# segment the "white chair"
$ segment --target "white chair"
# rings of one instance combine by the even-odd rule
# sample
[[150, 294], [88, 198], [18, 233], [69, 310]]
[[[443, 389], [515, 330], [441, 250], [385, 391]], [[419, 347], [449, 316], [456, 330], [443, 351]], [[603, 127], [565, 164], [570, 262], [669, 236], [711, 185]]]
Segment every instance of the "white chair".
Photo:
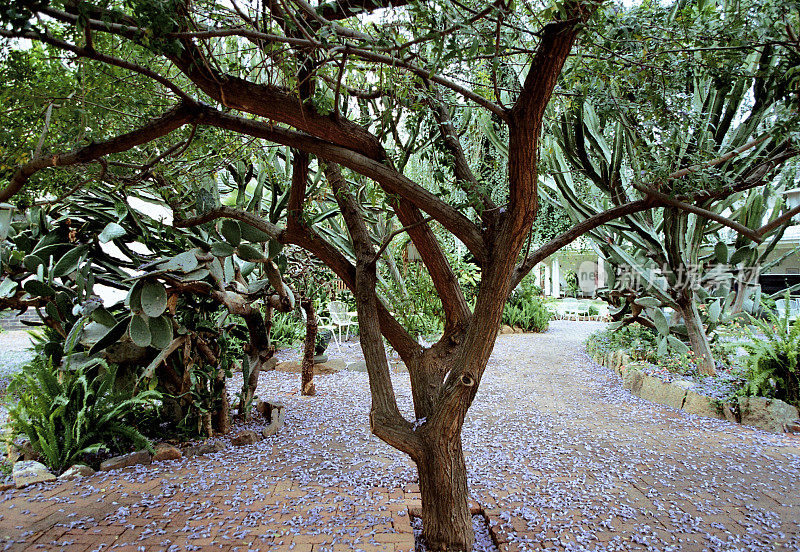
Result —
[[[775, 302], [776, 314], [778, 318], [785, 318], [787, 311], [787, 304], [785, 299], [777, 299]], [[790, 305], [791, 307], [791, 302]]]
[[357, 320], [356, 316], [347, 311], [347, 306], [344, 302], [338, 301], [332, 301], [328, 303], [328, 308], [330, 315], [330, 324], [322, 327], [331, 330], [338, 351], [341, 352], [340, 344], [342, 343], [342, 328], [345, 328], [345, 342], [349, 337], [349, 330], [350, 326], [357, 325]]
[[793, 299], [789, 306], [789, 317], [790, 321], [796, 321], [800, 315], [800, 299]]

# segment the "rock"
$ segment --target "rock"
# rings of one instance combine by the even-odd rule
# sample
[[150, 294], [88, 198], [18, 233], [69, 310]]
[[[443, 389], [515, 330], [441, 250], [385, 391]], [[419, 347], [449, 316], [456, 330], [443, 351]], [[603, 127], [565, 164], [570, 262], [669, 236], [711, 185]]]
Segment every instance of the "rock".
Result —
[[204, 443], [187, 447], [184, 449], [183, 454], [185, 457], [200, 456], [207, 454], [219, 452], [225, 449], [225, 445], [220, 442], [216, 442], [212, 443]]
[[17, 462], [13, 465], [12, 476], [15, 487], [19, 489], [29, 485], [56, 480], [56, 477], [49, 471], [45, 465], [33, 460], [22, 460]]
[[107, 471], [119, 469], [136, 465], [146, 464], [150, 464], [152, 460], [150, 453], [146, 450], [142, 450], [111, 458], [101, 463], [100, 467], [100, 471]]
[[521, 327], [515, 326], [513, 328], [513, 332], [516, 334], [523, 334], [524, 332], [524, 331]]
[[24, 461], [31, 460], [38, 461], [40, 460], [40, 456], [38, 452], [34, 450], [29, 440], [25, 440], [18, 443], [7, 443], [7, 463], [11, 465], [21, 460]]
[[676, 386], [686, 391], [694, 388], [695, 384], [693, 381], [680, 379], [672, 382], [671, 383]]
[[0, 492], [4, 492], [13, 488], [14, 490], [15, 486], [12, 479], [11, 481], [5, 482], [0, 482]]
[[694, 414], [711, 418], [724, 419], [724, 415], [719, 410], [715, 402], [707, 396], [701, 395], [694, 391], [688, 389], [683, 405], [682, 410], [689, 414]]
[[155, 447], [155, 453], [153, 454], [152, 461], [161, 461], [176, 460], [182, 457], [181, 451], [176, 447], [168, 443], [162, 443], [157, 444]]
[[785, 428], [784, 428], [787, 433], [791, 433], [800, 434], [800, 420], [794, 420], [796, 421], [791, 421], [786, 424]]
[[260, 440], [259, 435], [254, 431], [250, 430], [246, 430], [239, 433], [231, 439], [231, 444], [235, 446], [245, 446], [254, 444]]
[[328, 356], [324, 354], [320, 354], [322, 355], [315, 355], [313, 358], [314, 364], [322, 364], [328, 362]]
[[366, 362], [362, 361], [359, 361], [347, 364], [346, 369], [350, 371], [367, 372], [367, 367]]
[[682, 407], [687, 391], [680, 386], [665, 382], [659, 378], [654, 376], [644, 375], [642, 386], [638, 395], [643, 398], [652, 402], [671, 407], [678, 410]]
[[325, 364], [328, 368], [332, 370], [337, 372], [346, 369], [347, 364], [345, 360], [339, 359], [329, 359]]
[[629, 366], [623, 377], [623, 387], [631, 391], [631, 393], [638, 396], [644, 382], [644, 374], [639, 370], [632, 366]]
[[505, 324], [500, 327], [499, 332], [500, 335], [504, 335], [513, 334], [514, 332], [513, 328], [510, 326]]
[[96, 472], [92, 468], [86, 465], [80, 464], [74, 464], [60, 475], [58, 477], [59, 480], [69, 480], [83, 477], [87, 477], [92, 475]]
[[19, 448], [12, 443], [8, 443], [7, 446], [6, 461], [8, 464], [13, 466], [17, 461], [21, 459], [21, 452]]
[[736, 411], [734, 410], [733, 406], [727, 403], [722, 403], [722, 413], [725, 419], [730, 422], [735, 423], [739, 422]]
[[255, 407], [256, 411], [260, 413], [265, 418], [269, 419], [271, 410], [271, 405], [268, 401], [264, 401], [260, 399], [256, 402]]
[[740, 397], [738, 405], [742, 424], [776, 433], [782, 433], [786, 425], [798, 419], [798, 409], [778, 399], [771, 399], [763, 397]]
[[264, 438], [276, 435], [285, 424], [286, 408], [282, 403], [276, 401], [271, 403], [270, 417], [268, 419], [268, 425], [261, 431]]

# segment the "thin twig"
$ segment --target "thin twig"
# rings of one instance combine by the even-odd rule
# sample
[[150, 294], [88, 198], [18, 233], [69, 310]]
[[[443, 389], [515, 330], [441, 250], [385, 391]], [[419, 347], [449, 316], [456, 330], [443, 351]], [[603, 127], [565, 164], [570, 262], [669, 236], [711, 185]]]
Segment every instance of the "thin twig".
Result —
[[407, 226], [405, 226], [393, 232], [388, 236], [386, 238], [375, 254], [371, 262], [372, 264], [376, 263], [394, 238], [395, 237], [400, 234], [432, 221], [434, 218], [429, 216], [417, 222]]

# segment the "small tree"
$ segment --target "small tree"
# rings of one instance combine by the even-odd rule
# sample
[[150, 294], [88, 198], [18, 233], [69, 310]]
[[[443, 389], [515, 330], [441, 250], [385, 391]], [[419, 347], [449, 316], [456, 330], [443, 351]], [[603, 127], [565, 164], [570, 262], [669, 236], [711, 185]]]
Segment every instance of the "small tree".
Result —
[[[799, 152], [791, 137], [800, 127], [791, 107], [795, 101], [789, 69], [798, 59], [770, 45], [745, 54], [728, 55], [711, 47], [705, 50], [678, 49], [657, 57], [680, 66], [680, 72], [666, 74], [655, 65], [643, 64], [638, 71], [606, 88], [591, 90], [565, 100], [546, 147], [553, 177], [549, 187], [556, 203], [566, 209], [576, 224], [591, 218], [611, 206], [657, 199], [662, 207], [634, 214], [590, 232], [598, 249], [619, 274], [610, 273], [614, 288], [608, 294], [616, 309], [611, 316], [622, 323], [640, 322], [660, 331], [662, 353], [669, 347], [686, 352], [682, 339], [688, 339], [703, 374], [714, 374], [715, 367], [707, 333], [741, 309], [754, 291], [753, 280], [797, 212], [786, 209], [771, 183]], [[717, 29], [721, 41], [738, 34], [737, 16], [723, 10], [662, 10], [659, 15], [668, 26], [651, 27], [647, 19], [635, 16], [652, 8], [645, 7], [621, 16], [619, 33], [669, 33], [676, 17], [682, 17], [691, 33]], [[642, 43], [625, 41], [620, 54], [634, 59], [644, 55]], [[682, 322], [670, 324], [662, 309], [669, 306], [678, 313]], [[602, 75], [606, 61], [593, 63]], [[769, 239], [765, 249], [758, 252], [756, 245]], [[726, 231], [738, 234], [733, 240], [726, 236]], [[571, 67], [565, 78], [582, 67]], [[687, 167], [673, 172], [665, 167]], [[734, 242], [731, 252], [725, 242]]]
[[[343, 280], [355, 297], [372, 401], [370, 428], [379, 438], [409, 455], [418, 466], [425, 539], [432, 550], [468, 550], [473, 543], [461, 430], [492, 351], [507, 295], [534, 265], [583, 234], [608, 221], [667, 203], [654, 193], [641, 200], [621, 204], [581, 222], [522, 259], [520, 254], [536, 217], [539, 146], [546, 109], [564, 65], [580, 33], [599, 6], [596, 0], [570, 0], [532, 15], [526, 4], [381, 1], [352, 1], [314, 5], [299, 1], [247, 6], [141, 0], [134, 7], [64, 0], [50, 5], [37, 4], [28, 12], [4, 11], [5, 36], [40, 41], [62, 51], [156, 81], [173, 107], [152, 122], [60, 155], [55, 150], [19, 165], [0, 194], [0, 202], [12, 197], [41, 168], [86, 163], [157, 140], [185, 125], [208, 127], [292, 147], [292, 169], [285, 225], [240, 208], [197, 203], [195, 189], [176, 190], [176, 227], [195, 227], [223, 218], [247, 224], [283, 244], [296, 244], [315, 254]], [[445, 319], [442, 339], [423, 348], [394, 318], [377, 297], [377, 264], [383, 248], [377, 248], [368, 230], [366, 213], [376, 204], [395, 213], [420, 254], [440, 298]], [[501, 181], [489, 186], [472, 169], [452, 116], [472, 111], [488, 113], [503, 130], [508, 152]], [[324, 174], [349, 234], [349, 248], [341, 247], [308, 222], [309, 174]], [[471, 309], [432, 227], [435, 222], [462, 242], [482, 270], [475, 306]], [[393, 389], [382, 337], [386, 337], [410, 370], [415, 422], [401, 415]], [[418, 152], [436, 161], [433, 183], [412, 180], [404, 160]], [[501, 57], [520, 88], [503, 89], [498, 76]], [[364, 15], [384, 7], [385, 25], [375, 25]], [[486, 68], [476, 81], [470, 81], [470, 67]], [[448, 196], [437, 182], [445, 183], [462, 193]], [[118, 50], [132, 53], [126, 60], [112, 54]]]

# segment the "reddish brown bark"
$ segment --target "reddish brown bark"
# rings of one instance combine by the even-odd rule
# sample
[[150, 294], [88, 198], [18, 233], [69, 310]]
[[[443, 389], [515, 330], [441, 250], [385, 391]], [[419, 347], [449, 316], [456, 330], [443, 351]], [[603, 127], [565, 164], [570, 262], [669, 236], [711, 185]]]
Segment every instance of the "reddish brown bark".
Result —
[[306, 333], [304, 343], [304, 351], [301, 368], [301, 394], [305, 396], [312, 396], [316, 394], [315, 386], [313, 381], [314, 369], [314, 358], [317, 333], [316, 313], [311, 299], [304, 297], [301, 301], [301, 307], [304, 311], [306, 316]]

